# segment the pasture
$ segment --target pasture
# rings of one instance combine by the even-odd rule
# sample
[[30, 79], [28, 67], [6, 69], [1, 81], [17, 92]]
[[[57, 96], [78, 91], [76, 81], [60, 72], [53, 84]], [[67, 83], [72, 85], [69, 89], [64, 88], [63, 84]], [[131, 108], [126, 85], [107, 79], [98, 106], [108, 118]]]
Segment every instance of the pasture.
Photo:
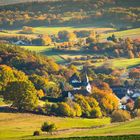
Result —
[[[139, 134], [140, 134], [139, 129], [140, 131], [140, 119], [136, 119], [125, 123], [118, 123], [110, 124], [110, 120], [109, 118], [95, 119], [73, 118], [66, 118], [50, 116], [37, 115], [33, 114], [22, 113], [2, 113], [1, 111], [0, 116], [0, 139], [4, 140], [11, 139], [16, 140], [25, 139], [38, 139], [53, 138], [72, 137], [97, 136], [118, 135]], [[53, 135], [43, 133], [38, 137], [33, 137], [32, 135], [35, 130], [40, 130], [40, 128], [43, 122], [44, 122], [47, 121], [55, 123], [57, 127], [57, 131], [52, 134]]]
[[139, 38], [140, 36], [140, 28], [136, 28], [134, 29], [130, 29], [122, 31], [117, 31], [109, 33], [103, 34], [102, 33], [101, 38], [106, 39], [107, 37], [113, 35], [111, 34], [116, 34], [114, 35], [118, 38], [124, 38], [128, 37], [135, 38]]
[[67, 118], [57, 117], [51, 116], [53, 117], [38, 115], [22, 113], [0, 113], [0, 139], [11, 139], [24, 137], [31, 136], [35, 130], [40, 130], [40, 128], [43, 122], [48, 121], [55, 123], [59, 131], [60, 130], [67, 130], [77, 128], [88, 128], [96, 126], [105, 125], [106, 125], [110, 124], [110, 120], [109, 118], [97, 119], [91, 119], [73, 118]]
[[104, 27], [104, 28], [93, 27], [89, 25], [85, 25], [87, 26], [73, 26], [69, 27], [71, 26], [68, 26], [64, 27], [66, 26], [62, 27], [64, 26], [60, 27], [43, 27], [45, 26], [41, 27], [37, 27], [33, 29], [35, 30], [34, 33], [37, 34], [50, 34], [48, 35], [53, 34], [57, 34], [59, 31], [66, 30], [70, 32], [76, 31], [87, 30], [94, 30], [100, 33], [102, 33], [108, 31], [112, 31], [116, 30], [112, 28], [108, 28]]
[[100, 66], [106, 63], [110, 63], [113, 67], [120, 68], [129, 68], [133, 67], [138, 66], [140, 65], [140, 58], [127, 59], [125, 58], [115, 58], [117, 59], [112, 59], [108, 60], [104, 63], [105, 62], [100, 62], [95, 64], [96, 66]]

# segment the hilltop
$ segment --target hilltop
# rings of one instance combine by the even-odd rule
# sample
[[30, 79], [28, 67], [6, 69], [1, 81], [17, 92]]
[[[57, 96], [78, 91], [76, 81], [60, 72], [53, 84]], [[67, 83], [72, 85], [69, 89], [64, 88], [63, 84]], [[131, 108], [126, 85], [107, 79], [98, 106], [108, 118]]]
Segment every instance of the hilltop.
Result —
[[138, 1], [124, 0], [123, 2], [120, 0], [85, 0], [87, 1], [79, 0], [74, 0], [70, 1], [66, 0], [60, 0], [58, 1], [52, 1], [24, 3], [17, 4], [4, 6], [0, 6], [0, 11], [1, 17], [0, 21], [2, 22], [1, 27], [2, 28], [8, 28], [21, 27], [27, 25], [33, 26], [37, 26], [62, 25], [69, 26], [69, 25], [73, 26], [76, 24], [89, 24], [92, 26], [103, 26], [125, 28], [139, 27], [139, 18], [140, 16], [139, 11], [140, 1]]

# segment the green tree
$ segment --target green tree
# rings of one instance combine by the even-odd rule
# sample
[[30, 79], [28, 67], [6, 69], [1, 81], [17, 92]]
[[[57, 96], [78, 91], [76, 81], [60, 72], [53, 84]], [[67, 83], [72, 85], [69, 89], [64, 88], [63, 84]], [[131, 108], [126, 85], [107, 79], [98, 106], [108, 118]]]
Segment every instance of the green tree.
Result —
[[11, 104], [15, 107], [16, 107], [20, 110], [26, 110], [31, 111], [38, 105], [38, 101], [37, 92], [35, 88], [31, 82], [29, 81], [16, 81], [8, 83], [3, 94], [4, 98], [4, 100], [12, 101], [13, 104]]

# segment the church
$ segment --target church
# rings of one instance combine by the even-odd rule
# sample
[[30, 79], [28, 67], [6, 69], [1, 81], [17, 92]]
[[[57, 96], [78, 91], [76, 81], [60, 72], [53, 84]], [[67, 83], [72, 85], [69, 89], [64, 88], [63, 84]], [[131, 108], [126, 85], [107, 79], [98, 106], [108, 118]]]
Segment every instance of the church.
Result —
[[83, 78], [80, 79], [77, 75], [76, 72], [75, 75], [74, 73], [70, 79], [69, 78], [69, 83], [73, 88], [73, 90], [65, 91], [62, 92], [62, 96], [65, 98], [67, 98], [74, 99], [74, 95], [77, 94], [81, 94], [85, 96], [90, 95], [91, 91], [91, 87], [89, 79], [87, 75], [88, 74], [84, 74]]

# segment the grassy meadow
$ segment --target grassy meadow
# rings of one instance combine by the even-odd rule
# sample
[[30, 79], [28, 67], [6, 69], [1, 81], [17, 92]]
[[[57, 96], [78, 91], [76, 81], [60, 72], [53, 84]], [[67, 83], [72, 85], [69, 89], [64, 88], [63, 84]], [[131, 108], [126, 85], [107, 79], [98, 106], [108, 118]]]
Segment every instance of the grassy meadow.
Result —
[[[140, 58], [127, 59], [125, 58], [115, 58], [117, 59], [112, 59], [105, 62], [106, 63], [110, 63], [113, 67], [118, 68], [129, 68], [134, 67], [140, 65]], [[100, 62], [95, 64], [96, 66], [100, 66], [104, 64], [104, 62]]]
[[128, 37], [140, 37], [140, 28], [130, 29], [122, 31], [116, 31], [116, 29], [115, 28], [111, 28], [103, 27], [104, 28], [99, 27], [95, 27], [90, 25], [82, 26], [78, 25], [80, 26], [70, 26], [54, 27], [56, 26], [48, 27], [43, 26], [39, 27], [34, 27], [34, 31], [33, 33], [28, 35], [29, 34], [24, 34], [18, 33], [22, 30], [6, 30], [5, 34], [4, 32], [0, 32], [0, 36], [20, 36], [25, 35], [29, 37], [34, 37], [39, 34], [46, 34], [50, 35], [53, 34], [57, 34], [59, 31], [66, 30], [70, 32], [84, 30], [93, 30], [101, 34], [101, 39], [105, 39], [109, 36], [113, 34], [115, 34], [118, 38], [121, 37], [123, 38]]
[[[109, 118], [95, 119], [72, 118], [64, 118], [60, 117], [36, 115], [32, 114], [20, 113], [0, 113], [0, 139], [5, 140], [9, 139], [7, 140], [14, 139], [12, 140], [29, 139], [37, 139], [52, 138], [73, 137], [77, 137], [82, 136], [80, 137], [89, 136], [94, 136], [101, 135], [99, 136], [114, 135], [121, 135], [136, 134], [140, 134], [139, 129], [140, 131], [140, 119], [133, 120], [125, 123], [118, 123], [110, 124], [110, 120]], [[42, 133], [42, 135], [38, 137], [33, 137], [32, 135], [35, 130], [40, 130], [40, 128], [43, 122], [44, 122], [47, 121], [55, 123], [57, 127], [57, 132], [53, 132], [55, 133], [53, 135], [47, 134]], [[98, 126], [102, 126], [100, 127], [98, 129]]]
[[32, 114], [10, 113], [0, 113], [0, 139], [4, 139], [3, 140], [8, 138], [10, 139], [19, 138], [27, 136], [32, 136], [32, 135], [35, 130], [40, 130], [40, 128], [43, 122], [48, 121], [55, 123], [59, 131], [60, 130], [65, 130], [77, 128], [88, 128], [96, 126], [105, 125], [106, 125], [110, 124], [110, 120], [109, 118], [97, 119], [91, 119], [73, 118], [69, 118], [53, 117], [37, 115]]

